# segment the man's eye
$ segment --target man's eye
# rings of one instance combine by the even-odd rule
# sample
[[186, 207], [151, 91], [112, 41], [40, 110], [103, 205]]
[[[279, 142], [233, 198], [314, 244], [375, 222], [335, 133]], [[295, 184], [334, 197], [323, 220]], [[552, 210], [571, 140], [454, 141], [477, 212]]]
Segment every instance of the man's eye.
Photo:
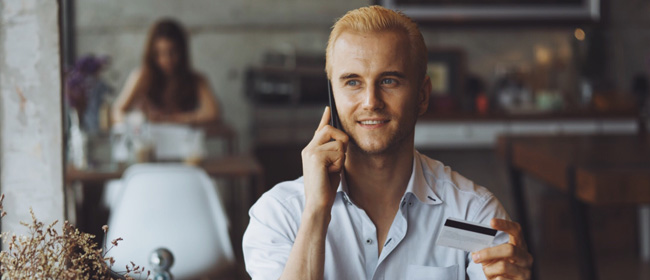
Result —
[[396, 81], [394, 79], [388, 78], [387, 79], [383, 79], [381, 82], [381, 84], [388, 85], [392, 85], [396, 84]]
[[346, 84], [348, 86], [358, 86], [359, 84], [359, 82], [355, 80], [349, 80], [351, 81], [347, 81]]

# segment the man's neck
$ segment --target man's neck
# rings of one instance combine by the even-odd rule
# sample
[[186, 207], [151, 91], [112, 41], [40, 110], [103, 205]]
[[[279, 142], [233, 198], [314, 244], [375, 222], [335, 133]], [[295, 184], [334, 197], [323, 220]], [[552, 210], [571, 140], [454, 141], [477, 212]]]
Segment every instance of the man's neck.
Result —
[[346, 158], [345, 171], [346, 179], [348, 187], [348, 193], [354, 202], [367, 211], [379, 205], [390, 206], [398, 205], [400, 199], [403, 195], [412, 173], [413, 153], [413, 145], [402, 145], [395, 150], [380, 154], [369, 154], [359, 151], [357, 147], [350, 147]]

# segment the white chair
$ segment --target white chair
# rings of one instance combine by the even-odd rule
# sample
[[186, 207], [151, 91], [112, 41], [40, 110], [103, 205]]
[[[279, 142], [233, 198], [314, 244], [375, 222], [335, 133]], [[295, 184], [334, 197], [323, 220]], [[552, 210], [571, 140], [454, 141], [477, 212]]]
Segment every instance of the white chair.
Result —
[[101, 198], [100, 205], [106, 210], [110, 211], [115, 208], [116, 205], [123, 190], [124, 184], [122, 179], [114, 179], [107, 181], [104, 187]]
[[202, 169], [180, 164], [139, 164], [126, 169], [122, 179], [123, 186], [108, 221], [107, 247], [111, 246], [110, 242], [118, 237], [122, 238], [117, 247], [112, 248], [106, 255], [115, 258], [114, 271], [125, 271], [125, 266], [132, 261], [137, 265], [148, 267], [150, 254], [157, 248], [164, 247], [171, 251], [174, 257], [174, 264], [171, 268], [171, 272], [175, 279], [189, 279], [209, 277], [230, 269], [234, 261], [233, 251], [228, 232], [228, 221], [213, 183]]

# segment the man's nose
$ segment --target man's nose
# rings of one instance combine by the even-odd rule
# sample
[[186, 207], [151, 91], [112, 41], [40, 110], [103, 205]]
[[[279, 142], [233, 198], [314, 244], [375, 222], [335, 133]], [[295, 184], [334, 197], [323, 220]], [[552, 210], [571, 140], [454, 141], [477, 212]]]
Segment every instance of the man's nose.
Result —
[[381, 92], [379, 87], [373, 84], [369, 84], [369, 86], [363, 91], [364, 97], [362, 107], [365, 110], [375, 110], [384, 108], [384, 103], [382, 99]]

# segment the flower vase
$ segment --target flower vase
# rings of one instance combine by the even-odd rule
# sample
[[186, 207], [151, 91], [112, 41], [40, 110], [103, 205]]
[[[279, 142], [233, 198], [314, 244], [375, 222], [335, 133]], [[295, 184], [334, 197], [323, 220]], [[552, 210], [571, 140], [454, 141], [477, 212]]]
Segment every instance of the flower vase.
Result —
[[69, 134], [68, 143], [68, 161], [71, 162], [74, 167], [78, 169], [84, 169], [88, 167], [88, 162], [87, 158], [88, 154], [88, 137], [84, 131], [81, 128], [79, 115], [75, 109], [71, 108], [69, 112], [70, 122]]

